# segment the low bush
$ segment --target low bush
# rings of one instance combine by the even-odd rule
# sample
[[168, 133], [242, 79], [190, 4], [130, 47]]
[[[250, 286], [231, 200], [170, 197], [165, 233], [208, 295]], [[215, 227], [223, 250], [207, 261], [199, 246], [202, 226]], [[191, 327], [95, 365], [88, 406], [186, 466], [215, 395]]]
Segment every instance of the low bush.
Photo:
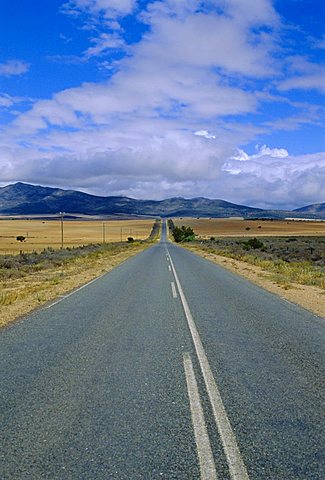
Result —
[[195, 234], [192, 228], [188, 226], [183, 226], [181, 227], [177, 227], [177, 226], [172, 230], [172, 234], [174, 238], [175, 242], [180, 243], [178, 242], [191, 241], [195, 240]]
[[243, 242], [244, 246], [244, 248], [248, 250], [252, 248], [255, 249], [261, 249], [265, 247], [263, 242], [254, 237], [254, 238], [247, 240], [249, 241]]

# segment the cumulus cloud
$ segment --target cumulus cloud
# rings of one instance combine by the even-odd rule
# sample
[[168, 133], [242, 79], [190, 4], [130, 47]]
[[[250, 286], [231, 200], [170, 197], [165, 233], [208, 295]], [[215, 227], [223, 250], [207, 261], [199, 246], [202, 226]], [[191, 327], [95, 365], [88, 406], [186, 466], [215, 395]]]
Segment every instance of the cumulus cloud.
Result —
[[324, 201], [325, 181], [325, 152], [315, 154], [294, 156], [288, 154], [284, 157], [280, 156], [275, 152], [260, 156], [250, 155], [243, 151], [245, 159], [233, 156], [222, 166], [225, 173], [223, 177], [225, 187], [232, 183], [230, 176], [236, 176], [236, 194], [239, 201], [246, 199], [247, 203], [265, 208], [275, 207], [280, 208], [294, 208], [316, 202]]
[[29, 70], [30, 64], [20, 60], [8, 60], [7, 62], [1, 63], [0, 64], [0, 76], [10, 77], [11, 76], [20, 75], [25, 73]]
[[238, 149], [236, 154], [231, 157], [232, 160], [246, 161], [251, 159], [269, 156], [273, 158], [286, 158], [289, 154], [287, 150], [283, 148], [271, 148], [264, 145], [261, 146], [257, 145], [255, 146], [256, 154], [248, 155], [243, 149]]

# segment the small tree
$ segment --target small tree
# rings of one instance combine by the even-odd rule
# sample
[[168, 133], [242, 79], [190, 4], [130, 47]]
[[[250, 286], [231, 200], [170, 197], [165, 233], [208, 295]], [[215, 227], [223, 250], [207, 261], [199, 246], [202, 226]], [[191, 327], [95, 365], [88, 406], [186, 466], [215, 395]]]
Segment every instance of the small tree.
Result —
[[172, 233], [173, 236], [175, 241], [176, 242], [178, 243], [182, 241], [183, 236], [181, 228], [176, 226], [173, 230]]
[[22, 242], [24, 242], [26, 238], [22, 235], [20, 235], [16, 237], [16, 240]]
[[179, 243], [180, 242], [185, 241], [189, 241], [194, 240], [195, 236], [195, 234], [192, 228], [188, 226], [183, 226], [181, 227], [175, 227], [172, 232], [175, 242]]

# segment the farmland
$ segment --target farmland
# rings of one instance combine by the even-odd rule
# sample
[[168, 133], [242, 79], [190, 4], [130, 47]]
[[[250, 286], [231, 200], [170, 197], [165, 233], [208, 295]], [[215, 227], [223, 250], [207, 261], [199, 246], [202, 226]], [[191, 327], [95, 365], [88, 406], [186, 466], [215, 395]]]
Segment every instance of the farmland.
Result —
[[219, 237], [230, 237], [285, 236], [325, 236], [325, 222], [317, 221], [300, 221], [278, 220], [247, 220], [237, 219], [215, 218], [208, 219], [206, 218], [176, 218], [172, 220], [176, 226], [180, 226], [185, 225], [190, 226], [199, 237], [207, 239], [212, 236]]
[[[128, 236], [139, 240], [145, 239], [149, 236], [154, 223], [154, 219], [135, 220], [122, 220], [96, 221], [64, 220], [63, 225], [63, 243], [64, 247], [74, 247], [94, 243], [114, 242], [127, 241]], [[62, 236], [60, 220], [44, 220], [40, 219], [24, 220], [12, 220], [2, 219], [0, 222], [0, 254], [16, 254], [21, 252], [28, 253], [33, 251], [38, 252], [48, 248], [59, 249], [61, 245]], [[16, 241], [19, 236], [24, 237], [24, 241]]]

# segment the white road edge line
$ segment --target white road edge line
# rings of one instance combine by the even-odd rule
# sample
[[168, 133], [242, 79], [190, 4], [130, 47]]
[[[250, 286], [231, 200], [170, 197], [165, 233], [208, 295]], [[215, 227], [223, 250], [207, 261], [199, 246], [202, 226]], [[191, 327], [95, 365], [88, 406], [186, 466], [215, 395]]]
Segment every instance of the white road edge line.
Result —
[[70, 294], [59, 296], [62, 298], [60, 298], [56, 301], [45, 307], [43, 308], [48, 309], [61, 302], [67, 298], [74, 294], [98, 280], [107, 274], [109, 272], [106, 272], [98, 277], [97, 277], [85, 284], [69, 293]]
[[176, 289], [175, 284], [174, 282], [171, 282], [171, 286], [173, 298], [177, 298], [177, 293]]
[[212, 451], [206, 425], [205, 422], [204, 415], [194, 371], [192, 362], [189, 353], [187, 352], [183, 354], [183, 360], [187, 386], [192, 420], [193, 425], [198, 457], [200, 466], [200, 476], [201, 480], [217, 480], [217, 475]]
[[209, 397], [215, 420], [223, 447], [227, 459], [230, 475], [232, 480], [250, 480], [238, 447], [235, 435], [233, 431], [229, 420], [218, 388], [212, 372], [198, 332], [180, 283], [171, 257], [168, 251], [172, 269], [188, 324], [192, 337], [195, 348]]

